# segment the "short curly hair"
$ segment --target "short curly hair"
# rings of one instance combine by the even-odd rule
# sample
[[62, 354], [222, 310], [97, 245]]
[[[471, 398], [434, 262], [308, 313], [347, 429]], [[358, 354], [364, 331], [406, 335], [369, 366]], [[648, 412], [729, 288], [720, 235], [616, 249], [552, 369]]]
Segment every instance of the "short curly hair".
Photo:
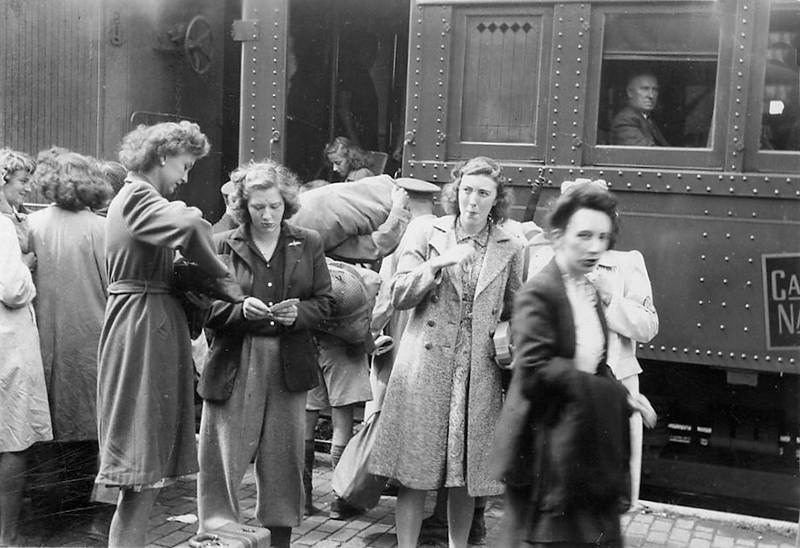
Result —
[[278, 162], [267, 159], [259, 162], [252, 161], [238, 168], [231, 173], [230, 179], [235, 185], [233, 196], [233, 214], [235, 219], [242, 224], [251, 224], [252, 220], [248, 208], [249, 201], [254, 190], [267, 190], [277, 187], [284, 202], [284, 209], [283, 220], [289, 219], [300, 209], [299, 195], [300, 189], [300, 182], [297, 176], [290, 170]]
[[36, 161], [28, 154], [8, 148], [2, 148], [0, 151], [0, 186], [5, 185], [10, 175], [18, 171], [26, 171], [31, 174], [35, 171], [36, 165]]
[[209, 154], [211, 147], [209, 140], [201, 131], [199, 125], [185, 120], [180, 122], [164, 122], [149, 126], [145, 125], [140, 125], [124, 136], [119, 151], [119, 160], [128, 170], [140, 172], [147, 172], [156, 165], [161, 157], [187, 153], [198, 159], [202, 158]]
[[329, 154], [339, 153], [347, 160], [348, 170], [353, 171], [364, 168], [370, 168], [369, 159], [366, 152], [348, 138], [340, 136], [334, 139], [331, 143], [327, 144], [324, 150], [325, 154], [325, 160], [328, 161]]
[[565, 230], [572, 216], [580, 209], [589, 209], [604, 213], [610, 218], [612, 226], [609, 241], [609, 249], [613, 248], [619, 233], [620, 223], [617, 208], [617, 199], [613, 194], [606, 190], [590, 183], [576, 185], [560, 195], [556, 201], [548, 217], [548, 222], [551, 230], [556, 229]]
[[514, 200], [513, 189], [507, 185], [507, 180], [503, 172], [502, 167], [496, 160], [483, 156], [479, 156], [457, 164], [452, 171], [451, 182], [444, 187], [442, 194], [442, 203], [446, 212], [457, 216], [461, 213], [458, 201], [458, 195], [463, 175], [484, 175], [495, 181], [497, 188], [497, 199], [489, 214], [489, 222], [499, 224], [508, 219], [509, 212]]
[[54, 202], [57, 206], [70, 211], [79, 211], [86, 208], [93, 209], [99, 209], [106, 205], [113, 193], [111, 186], [105, 179], [96, 159], [73, 152], [66, 152], [61, 154], [44, 156], [38, 165], [34, 173], [34, 180], [46, 198]]

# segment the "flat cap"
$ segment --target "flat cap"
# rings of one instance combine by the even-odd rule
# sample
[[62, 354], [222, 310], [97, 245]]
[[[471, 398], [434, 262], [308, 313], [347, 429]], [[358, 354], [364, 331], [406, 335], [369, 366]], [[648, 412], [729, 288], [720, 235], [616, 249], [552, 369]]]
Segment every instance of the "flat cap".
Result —
[[398, 185], [399, 186], [409, 192], [426, 193], [433, 193], [440, 192], [441, 188], [437, 185], [426, 181], [414, 178], [399, 178], [395, 180]]
[[223, 195], [229, 195], [233, 193], [235, 189], [235, 184], [231, 181], [227, 181], [229, 182], [224, 183], [221, 188], [220, 190]]

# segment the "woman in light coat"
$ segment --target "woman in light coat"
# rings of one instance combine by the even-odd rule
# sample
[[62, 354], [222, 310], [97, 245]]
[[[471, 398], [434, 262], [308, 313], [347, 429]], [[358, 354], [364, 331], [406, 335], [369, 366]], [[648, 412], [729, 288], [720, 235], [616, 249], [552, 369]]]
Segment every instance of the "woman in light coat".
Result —
[[34, 312], [31, 304], [36, 294], [30, 271], [23, 261], [14, 226], [11, 220], [0, 214], [0, 255], [3, 261], [0, 271], [0, 546], [15, 546], [26, 545], [18, 536], [18, 520], [25, 482], [26, 450], [34, 443], [52, 439], [52, 429]]
[[430, 224], [418, 224], [409, 232], [392, 285], [393, 306], [398, 310], [413, 309], [401, 342], [378, 425], [377, 439], [370, 463], [371, 472], [396, 479], [401, 484], [397, 504], [397, 528], [400, 548], [416, 547], [426, 492], [443, 487], [449, 488], [449, 546], [464, 547], [473, 515], [474, 497], [500, 494], [504, 487], [489, 474], [489, 449], [502, 402], [501, 372], [493, 359], [492, 335], [498, 323], [510, 315], [510, 304], [521, 281], [522, 264], [521, 243], [496, 225], [506, 217], [512, 196], [499, 165], [490, 158], [478, 157], [454, 168], [452, 181], [444, 195], [450, 214]]

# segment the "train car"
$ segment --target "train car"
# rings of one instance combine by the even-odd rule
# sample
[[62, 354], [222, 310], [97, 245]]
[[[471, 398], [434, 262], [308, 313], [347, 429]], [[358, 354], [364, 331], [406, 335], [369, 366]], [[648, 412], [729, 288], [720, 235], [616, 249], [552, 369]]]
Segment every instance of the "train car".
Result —
[[[621, 249], [638, 249], [645, 255], [660, 319], [660, 332], [654, 340], [637, 348], [643, 362], [642, 391], [653, 400], [662, 419], [659, 427], [645, 435], [644, 484], [648, 487], [762, 504], [795, 517], [800, 498], [798, 471], [800, 391], [800, 127], [799, 87], [800, 5], [797, 1], [735, 0], [510, 0], [490, 2], [471, 0], [414, 0], [410, 16], [404, 175], [444, 183], [454, 162], [480, 154], [502, 159], [518, 193], [518, 216], [522, 216], [540, 176], [545, 179], [534, 219], [540, 222], [564, 179], [603, 178], [620, 200], [622, 220]], [[650, 119], [660, 125], [663, 143], [651, 147], [620, 139], [613, 119], [626, 104], [629, 77], [642, 73], [654, 76], [659, 86], [658, 103]]]
[[[646, 257], [662, 326], [657, 339], [638, 348], [645, 367], [641, 386], [661, 414], [660, 426], [646, 436], [645, 487], [651, 494], [684, 492], [764, 505], [773, 516], [799, 506], [798, 452], [800, 448], [800, 231], [800, 2], [785, 0], [30, 0], [3, 3], [1, 144], [30, 152], [56, 145], [111, 159], [120, 137], [138, 123], [187, 118], [197, 121], [215, 144], [213, 156], [198, 163], [180, 197], [203, 208], [212, 221], [223, 211], [218, 191], [227, 171], [240, 162], [268, 157], [283, 161], [309, 181], [325, 168], [321, 147], [340, 132], [343, 76], [359, 38], [370, 34], [378, 47], [368, 73], [377, 94], [378, 151], [390, 153], [401, 145], [403, 162], [386, 170], [443, 184], [455, 162], [480, 154], [502, 160], [518, 195], [514, 216], [542, 222], [561, 181], [580, 177], [605, 179], [620, 199], [623, 225], [620, 249], [639, 249]], [[613, 119], [625, 103], [629, 76], [648, 72], [661, 87], [653, 118], [663, 134], [663, 146], [620, 145], [614, 138]]]

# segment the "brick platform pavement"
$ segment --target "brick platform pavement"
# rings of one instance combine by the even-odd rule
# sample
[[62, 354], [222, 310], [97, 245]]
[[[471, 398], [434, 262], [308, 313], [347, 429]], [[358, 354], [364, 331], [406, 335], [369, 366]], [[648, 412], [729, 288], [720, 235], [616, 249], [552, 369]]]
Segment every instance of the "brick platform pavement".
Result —
[[[640, 509], [622, 516], [626, 548], [795, 548], [797, 524], [646, 502]], [[328, 519], [328, 509], [333, 496], [330, 485], [331, 469], [327, 456], [318, 454], [318, 463], [314, 475], [315, 504], [322, 512], [308, 518], [294, 531], [292, 545], [296, 548], [391, 548], [397, 546], [394, 523], [395, 498], [383, 497], [379, 505], [364, 515], [345, 521]], [[148, 548], [172, 548], [188, 540], [196, 532], [197, 524], [184, 522], [197, 518], [195, 481], [187, 480], [162, 490], [151, 518], [148, 536]], [[97, 532], [107, 526], [107, 514], [102, 525], [88, 520], [65, 520], [60, 530], [46, 534], [42, 545], [66, 547], [104, 546], [104, 538]], [[489, 500], [486, 513], [487, 547], [494, 546], [499, 536], [503, 506], [502, 499]], [[252, 516], [255, 504], [255, 487], [252, 474], [248, 472], [243, 484], [241, 505], [245, 516]], [[426, 503], [427, 512], [432, 511], [435, 496], [431, 492]], [[257, 525], [252, 518], [247, 523]], [[27, 529], [37, 529], [29, 524]], [[48, 529], [42, 524], [41, 531]]]

